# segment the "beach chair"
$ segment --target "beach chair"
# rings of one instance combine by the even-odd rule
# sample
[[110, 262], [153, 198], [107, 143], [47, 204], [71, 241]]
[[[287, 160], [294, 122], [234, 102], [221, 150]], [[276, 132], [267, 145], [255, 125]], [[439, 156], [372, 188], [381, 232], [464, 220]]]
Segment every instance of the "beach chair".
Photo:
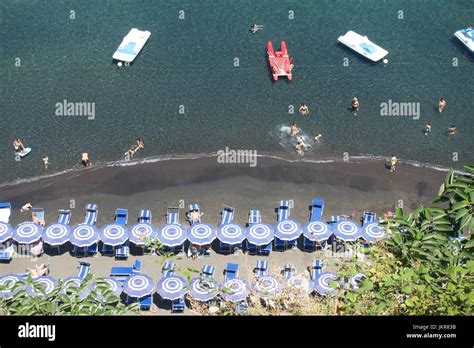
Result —
[[128, 210], [126, 209], [122, 209], [118, 208], [115, 212], [115, 221], [117, 224], [124, 225], [124, 226], [127, 224], [128, 220]]
[[311, 208], [311, 215], [310, 220], [313, 221], [320, 221], [322, 217], [323, 214], [325, 201], [321, 199], [317, 198], [312, 199]]
[[44, 210], [43, 208], [33, 208], [31, 209], [32, 213], [32, 217], [33, 221], [37, 222], [39, 225], [43, 225], [44, 227], [45, 223]]
[[1, 251], [0, 252], [0, 262], [7, 263], [9, 263], [12, 259], [14, 254], [14, 250], [13, 246], [10, 246], [5, 249]]
[[78, 267], [78, 271], [76, 277], [80, 278], [81, 279], [85, 279], [88, 273], [89, 273], [90, 267], [91, 266], [90, 263], [84, 262], [80, 262], [79, 266]]
[[256, 266], [254, 269], [254, 274], [256, 277], [260, 277], [267, 276], [268, 274], [268, 261], [264, 260], [257, 260], [256, 265]]
[[64, 224], [65, 225], [69, 225], [71, 217], [71, 212], [70, 210], [61, 209], [59, 212], [58, 223]]
[[281, 200], [279, 206], [277, 214], [277, 220], [278, 222], [283, 221], [288, 219], [290, 215], [290, 208], [289, 201], [287, 200]]
[[132, 267], [132, 275], [139, 274], [141, 271], [142, 261], [138, 259], [136, 259], [133, 266]]
[[311, 270], [311, 274], [310, 276], [312, 281], [322, 273], [323, 269], [323, 263], [320, 259], [316, 259], [313, 261], [313, 265]]
[[282, 272], [283, 274], [284, 279], [288, 280], [290, 278], [296, 273], [296, 269], [294, 265], [290, 264], [286, 264], [284, 267]]
[[[250, 226], [257, 223], [261, 223], [262, 219], [261, 220], [261, 215], [259, 210], [250, 210], [248, 224]], [[255, 245], [247, 241], [247, 249], [249, 253], [257, 253], [258, 251], [258, 247]]]
[[0, 222], [9, 223], [9, 219], [11, 214], [11, 203], [9, 202], [0, 202]]
[[142, 311], [148, 311], [151, 309], [152, 301], [152, 295], [150, 294], [139, 299], [139, 309]]
[[130, 253], [130, 249], [129, 246], [128, 246], [122, 245], [124, 246], [120, 246], [115, 249], [115, 258], [118, 260], [127, 260]]
[[141, 223], [151, 223], [152, 215], [150, 210], [140, 210], [138, 216], [138, 222]]
[[175, 224], [179, 225], [179, 207], [168, 207], [167, 210], [167, 217], [166, 215], [167, 224]]
[[237, 277], [238, 273], [238, 269], [239, 265], [234, 263], [227, 263], [227, 265], [225, 271], [225, 281], [227, 281], [231, 279], [235, 279]]
[[363, 215], [362, 224], [363, 225], [373, 222], [376, 220], [376, 213], [375, 213], [368, 211], [364, 211]]
[[168, 261], [165, 261], [162, 267], [162, 269], [163, 277], [167, 277], [173, 275], [176, 268], [176, 263]]
[[85, 216], [84, 223], [90, 225], [95, 225], [95, 224], [97, 220], [98, 211], [98, 207], [97, 204], [87, 204], [85, 207], [86, 211]]
[[233, 208], [229, 206], [224, 206], [223, 210], [221, 214], [221, 221], [220, 225], [230, 224], [233, 222], [234, 214], [234, 208]]
[[326, 223], [331, 224], [338, 222], [342, 220], [341, 216], [331, 216], [328, 222]]
[[[200, 223], [201, 221], [201, 215], [200, 206], [197, 204], [190, 204], [189, 207], [187, 216], [189, 221], [191, 225], [196, 223]], [[191, 219], [191, 213], [193, 213], [194, 212], [198, 212], [198, 218], [195, 220]]]
[[266, 245], [262, 248], [260, 248], [260, 254], [264, 256], [269, 256], [271, 252], [273, 249], [273, 242], [270, 242], [270, 243]]
[[125, 278], [131, 276], [132, 274], [136, 274], [140, 273], [141, 269], [141, 261], [137, 259], [134, 264], [133, 266], [129, 267], [119, 266], [115, 266], [111, 268], [110, 276], [115, 277]]
[[173, 300], [172, 301], [172, 311], [173, 313], [180, 312], [184, 312], [185, 308], [185, 303], [184, 298], [180, 297], [180, 298]]
[[215, 267], [213, 265], [207, 264], [203, 266], [201, 270], [202, 276], [206, 277], [207, 278], [214, 278], [215, 271]]

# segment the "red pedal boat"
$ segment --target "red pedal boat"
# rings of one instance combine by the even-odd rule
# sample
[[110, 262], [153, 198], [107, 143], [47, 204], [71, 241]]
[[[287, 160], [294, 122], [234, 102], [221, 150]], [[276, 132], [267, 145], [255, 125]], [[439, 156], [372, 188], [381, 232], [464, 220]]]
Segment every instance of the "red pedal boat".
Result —
[[273, 46], [271, 41], [269, 41], [267, 46], [268, 58], [270, 66], [272, 70], [273, 77], [276, 82], [279, 76], [287, 76], [288, 80], [292, 80], [292, 72], [293, 66], [291, 57], [289, 57], [285, 41], [281, 41], [281, 51], [274, 51]]

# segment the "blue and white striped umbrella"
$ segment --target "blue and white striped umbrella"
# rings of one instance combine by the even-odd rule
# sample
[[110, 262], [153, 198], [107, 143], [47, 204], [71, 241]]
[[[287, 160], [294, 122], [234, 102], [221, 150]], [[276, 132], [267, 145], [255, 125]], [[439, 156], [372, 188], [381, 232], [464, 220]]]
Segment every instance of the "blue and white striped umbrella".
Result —
[[123, 292], [129, 295], [127, 296], [140, 298], [151, 294], [154, 290], [154, 283], [152, 278], [147, 275], [143, 274], [137, 274], [129, 277], [126, 280], [123, 287]]
[[165, 299], [172, 300], [176, 299], [181, 298], [186, 294], [188, 285], [186, 280], [182, 277], [175, 274], [161, 278], [157, 284], [157, 291], [160, 296]]
[[71, 230], [69, 226], [64, 224], [58, 223], [49, 224], [45, 229], [43, 233], [43, 238], [44, 242], [52, 246], [58, 246], [63, 244], [69, 241], [70, 237]]
[[213, 279], [209, 278], [197, 277], [192, 280], [190, 285], [189, 294], [195, 299], [199, 301], [205, 302], [211, 300], [217, 296], [219, 292], [219, 286], [217, 282]]
[[189, 228], [188, 233], [188, 240], [193, 244], [200, 245], [204, 245], [211, 244], [214, 239], [216, 238], [217, 234], [216, 228], [212, 225], [208, 223], [196, 223]]
[[320, 242], [326, 241], [333, 234], [328, 224], [322, 221], [310, 221], [304, 225], [303, 230], [304, 236], [311, 241]]
[[247, 239], [249, 243], [259, 246], [266, 245], [273, 241], [274, 237], [274, 229], [272, 225], [265, 223], [257, 223], [253, 224], [247, 228]]
[[98, 241], [99, 235], [98, 230], [94, 226], [86, 224], [75, 225], [72, 229], [71, 235], [70, 236], [70, 240], [72, 244], [78, 247], [87, 247], [92, 245]]
[[219, 227], [217, 233], [217, 238], [223, 243], [231, 245], [242, 243], [246, 237], [246, 233], [245, 228], [238, 224], [230, 223], [231, 224], [226, 224]]
[[[69, 291], [67, 290], [71, 290], [79, 287], [82, 285], [83, 279], [73, 276], [72, 277], [68, 277], [62, 280], [62, 288], [61, 293], [65, 294], [69, 294]], [[79, 296], [82, 298], [82, 292]]]
[[156, 231], [153, 225], [152, 225], [148, 223], [138, 223], [134, 225], [129, 229], [129, 240], [136, 245], [145, 245], [145, 244], [147, 240], [148, 239], [152, 240], [156, 238]]
[[310, 284], [308, 279], [302, 275], [293, 275], [287, 280], [289, 286], [302, 292], [306, 293], [306, 294], [310, 292]]
[[352, 288], [355, 290], [359, 288], [359, 285], [363, 278], [366, 277], [365, 274], [361, 273], [359, 273], [353, 276], [349, 279], [349, 282]]
[[380, 226], [378, 222], [374, 222], [366, 224], [362, 228], [362, 238], [368, 242], [373, 243], [374, 243], [379, 239], [380, 239], [384, 238], [385, 234], [384, 230], [382, 226]]
[[237, 302], [244, 301], [248, 296], [250, 291], [248, 283], [245, 280], [238, 278], [228, 280], [222, 284], [221, 291], [221, 296], [226, 300], [232, 302]]
[[303, 231], [299, 222], [291, 219], [287, 219], [285, 220], [279, 221], [276, 225], [274, 236], [278, 238], [283, 241], [291, 241], [299, 238], [299, 237]]
[[23, 289], [25, 287], [21, 287], [14, 290], [12, 289], [16, 283], [23, 280], [21, 277], [15, 274], [8, 274], [10, 275], [1, 276], [0, 279], [0, 287], [5, 287], [5, 289], [4, 290], [0, 290], [0, 298], [10, 299], [11, 298], [19, 291]]
[[0, 223], [0, 243], [2, 243], [9, 239], [13, 236], [13, 229], [11, 225], [7, 223], [1, 222]]
[[282, 285], [278, 281], [278, 280], [271, 276], [264, 276], [259, 278], [253, 283], [252, 287], [254, 291], [259, 297], [264, 298], [270, 298], [276, 296], [282, 289]]
[[337, 281], [337, 277], [336, 274], [329, 272], [324, 272], [316, 277], [316, 279], [312, 280], [311, 283], [311, 288], [318, 293], [323, 296], [329, 294], [333, 294], [336, 292], [336, 288], [331, 287], [330, 284], [335, 281]]
[[[42, 286], [43, 290], [46, 295], [50, 294], [55, 288], [58, 284], [57, 280], [50, 276], [42, 276], [35, 279], [34, 278], [34, 283], [36, 283]], [[34, 287], [28, 286], [29, 287], [25, 290], [29, 296], [35, 296], [39, 295], [43, 296], [40, 291], [36, 290]]]
[[180, 225], [176, 224], [166, 224], [157, 229], [157, 239], [164, 245], [169, 247], [173, 247], [181, 245], [186, 241], [187, 237], [187, 233], [185, 228]]
[[17, 242], [21, 244], [30, 244], [35, 242], [39, 240], [42, 236], [42, 227], [37, 224], [33, 222], [23, 222], [17, 226], [13, 235], [13, 239]]
[[117, 280], [113, 278], [102, 278], [102, 279], [107, 285], [110, 291], [116, 296], [120, 296], [120, 295], [123, 291], [123, 284]]
[[347, 242], [356, 241], [362, 234], [361, 230], [355, 222], [347, 220], [343, 220], [338, 222], [333, 225], [333, 230], [335, 237]]
[[108, 224], [103, 226], [99, 234], [100, 238], [104, 244], [112, 246], [116, 246], [123, 245], [128, 239], [128, 234], [126, 230], [123, 226], [119, 224], [114, 223], [112, 224]]

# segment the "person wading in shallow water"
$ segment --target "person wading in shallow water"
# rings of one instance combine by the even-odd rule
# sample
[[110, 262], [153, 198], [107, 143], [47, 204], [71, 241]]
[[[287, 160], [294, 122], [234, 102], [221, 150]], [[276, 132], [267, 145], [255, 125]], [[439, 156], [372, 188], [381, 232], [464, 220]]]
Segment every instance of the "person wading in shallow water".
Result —
[[396, 156], [392, 154], [391, 156], [390, 163], [391, 164], [390, 167], [390, 172], [395, 172], [397, 163], [398, 163], [398, 160]]
[[438, 106], [438, 110], [440, 113], [443, 112], [447, 105], [447, 102], [446, 101], [442, 96], [439, 100]]
[[88, 153], [83, 153], [82, 156], [81, 162], [83, 166], [87, 166], [85, 167], [91, 166], [91, 164], [92, 164], [90, 160], [89, 161]]

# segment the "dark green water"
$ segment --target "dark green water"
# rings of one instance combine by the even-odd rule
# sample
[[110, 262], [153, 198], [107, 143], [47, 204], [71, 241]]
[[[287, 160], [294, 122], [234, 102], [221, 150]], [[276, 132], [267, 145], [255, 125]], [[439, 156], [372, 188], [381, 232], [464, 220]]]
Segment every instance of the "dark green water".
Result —
[[[0, 182], [45, 175], [77, 167], [82, 152], [88, 152], [94, 163], [105, 163], [123, 160], [123, 154], [139, 135], [147, 145], [137, 158], [185, 156], [214, 152], [227, 146], [232, 149], [255, 149], [261, 152], [291, 158], [298, 158], [280, 137], [279, 129], [295, 120], [305, 134], [323, 133], [322, 141], [304, 154], [306, 160], [341, 159], [345, 151], [351, 156], [388, 156], [393, 153], [403, 160], [436, 165], [458, 167], [474, 160], [473, 107], [474, 58], [453, 37], [454, 31], [474, 24], [474, 4], [472, 0], [442, 1], [427, 0], [413, 1], [348, 0], [344, 1], [199, 0], [193, 1], [114, 0], [80, 1], [21, 1], [3, 0], [0, 6], [2, 40], [0, 50], [1, 97], [0, 158]], [[337, 37], [352, 29], [390, 51], [387, 65], [370, 63], [338, 44]], [[132, 66], [119, 68], [112, 63], [112, 55], [125, 35], [132, 27], [151, 31], [151, 38]], [[293, 82], [272, 81], [266, 58], [266, 43], [270, 38], [276, 47], [283, 38], [295, 63]], [[380, 115], [380, 104], [389, 101], [420, 103], [421, 112], [419, 120], [408, 117], [384, 117]], [[55, 104], [64, 101], [95, 103], [95, 119], [55, 115]], [[17, 136], [33, 149], [32, 154], [17, 163], [9, 143]], [[289, 105], [298, 106], [305, 101], [311, 109], [310, 117], [288, 114]], [[348, 109], [353, 95], [361, 100], [361, 111], [353, 117]], [[435, 109], [440, 95], [448, 100], [448, 109], [440, 115]], [[254, 36], [248, 30], [254, 21], [266, 27]], [[458, 135], [448, 138], [444, 133], [453, 122], [458, 129]], [[433, 123], [433, 133], [425, 137], [422, 131], [427, 122]], [[40, 159], [48, 154], [51, 168], [45, 170]], [[179, 10], [184, 10], [185, 19], [179, 19]], [[15, 67], [16, 58], [21, 58], [21, 67]], [[234, 58], [239, 58], [239, 67], [234, 66]], [[348, 58], [349, 66], [343, 67], [344, 58]], [[70, 10], [75, 11], [75, 19], [70, 18]], [[453, 161], [453, 153], [457, 153], [458, 162]], [[458, 62], [457, 68], [452, 65], [454, 57]], [[180, 105], [184, 105], [184, 114], [180, 114]], [[398, 18], [402, 9], [403, 19]]]

